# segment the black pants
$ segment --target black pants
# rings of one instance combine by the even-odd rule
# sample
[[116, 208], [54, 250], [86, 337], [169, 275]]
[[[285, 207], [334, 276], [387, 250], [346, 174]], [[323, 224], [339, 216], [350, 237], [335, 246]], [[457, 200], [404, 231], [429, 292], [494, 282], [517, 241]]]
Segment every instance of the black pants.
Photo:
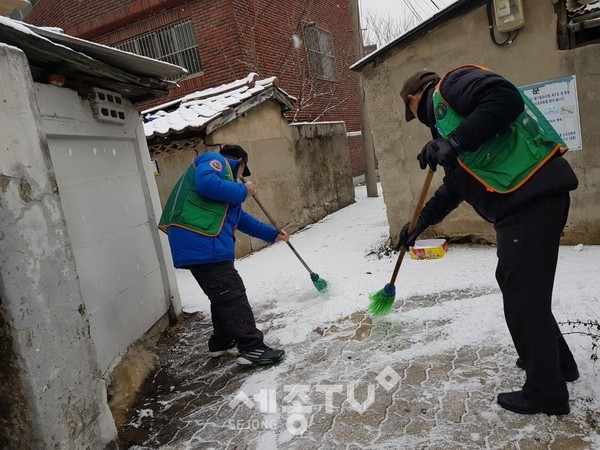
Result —
[[237, 341], [239, 350], [246, 351], [254, 350], [263, 344], [263, 333], [256, 328], [255, 319], [246, 295], [245, 287], [242, 280], [234, 266], [233, 262], [214, 263], [190, 266], [189, 269], [210, 301], [213, 327], [213, 334], [209, 340], [209, 351], [223, 350], [230, 347], [232, 341]]
[[570, 201], [568, 193], [541, 198], [518, 209], [496, 224], [498, 265], [496, 271], [496, 278], [503, 295], [505, 318], [517, 352], [526, 367], [526, 381], [523, 387], [525, 397], [548, 404], [561, 404], [568, 400], [568, 391], [560, 369], [560, 363], [573, 362], [573, 356], [559, 329], [551, 310], [552, 294], [558, 256], [560, 235], [566, 223]]

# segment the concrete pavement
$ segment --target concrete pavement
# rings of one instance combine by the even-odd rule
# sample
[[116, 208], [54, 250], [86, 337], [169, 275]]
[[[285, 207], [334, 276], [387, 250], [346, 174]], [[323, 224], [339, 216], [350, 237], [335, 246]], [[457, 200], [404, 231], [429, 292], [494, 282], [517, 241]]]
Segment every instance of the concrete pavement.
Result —
[[[274, 367], [243, 368], [234, 363], [235, 357], [228, 355], [208, 360], [206, 343], [211, 331], [210, 319], [197, 314], [189, 316], [159, 343], [160, 368], [145, 387], [144, 397], [129, 412], [128, 423], [119, 430], [123, 448], [200, 449], [269, 449], [274, 448], [297, 449], [379, 448], [410, 449], [595, 449], [600, 445], [600, 416], [598, 400], [575, 395], [570, 382], [572, 414], [560, 418], [543, 415], [524, 416], [505, 411], [495, 403], [498, 392], [519, 389], [524, 380], [524, 372], [515, 366], [516, 352], [504, 342], [483, 345], [479, 343], [436, 352], [436, 344], [446, 338], [444, 328], [449, 319], [441, 318], [418, 322], [386, 321], [358, 312], [324, 328], [316, 328], [308, 338], [285, 348], [288, 358]], [[481, 289], [448, 291], [432, 296], [417, 296], [398, 301], [392, 315], [497, 293], [495, 289]], [[269, 328], [274, 320], [267, 304], [254, 311], [269, 344]], [[598, 377], [583, 372], [582, 377]]]

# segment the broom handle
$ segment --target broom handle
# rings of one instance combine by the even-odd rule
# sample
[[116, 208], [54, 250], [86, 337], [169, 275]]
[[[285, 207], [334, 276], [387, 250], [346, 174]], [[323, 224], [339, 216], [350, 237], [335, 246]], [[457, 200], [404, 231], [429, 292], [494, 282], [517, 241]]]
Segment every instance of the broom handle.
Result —
[[[427, 193], [429, 189], [434, 173], [430, 168], [427, 174], [423, 184], [421, 192], [411, 221], [409, 226], [408, 233], [409, 235], [415, 229], [420, 213], [425, 201]], [[401, 265], [407, 249], [403, 246], [402, 247], [391, 278], [390, 285], [394, 285]]]
[[[269, 213], [260, 201], [255, 194], [252, 197], [260, 208], [280, 234], [281, 234], [282, 230], [277, 224], [274, 219]], [[314, 273], [289, 241], [289, 240], [285, 242], [304, 266], [310, 274]], [[244, 177], [240, 176], [241, 181], [244, 183], [246, 182]]]

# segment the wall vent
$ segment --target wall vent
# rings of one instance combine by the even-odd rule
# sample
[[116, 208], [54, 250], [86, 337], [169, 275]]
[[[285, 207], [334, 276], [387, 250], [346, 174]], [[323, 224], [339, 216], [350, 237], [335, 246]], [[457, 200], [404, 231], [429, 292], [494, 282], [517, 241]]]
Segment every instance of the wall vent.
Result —
[[98, 88], [92, 88], [94, 96], [90, 102], [95, 118], [100, 121], [118, 124], [124, 124], [126, 119], [126, 110], [123, 104], [123, 99], [121, 95], [110, 91]]

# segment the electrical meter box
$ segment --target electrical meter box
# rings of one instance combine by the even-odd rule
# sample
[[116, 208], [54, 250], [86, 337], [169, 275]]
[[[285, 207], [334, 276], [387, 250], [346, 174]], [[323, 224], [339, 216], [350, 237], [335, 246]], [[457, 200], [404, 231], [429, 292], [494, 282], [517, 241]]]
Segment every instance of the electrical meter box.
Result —
[[523, 0], [493, 0], [495, 25], [496, 25], [496, 31], [504, 33], [510, 32], [523, 27], [525, 23], [523, 7]]

